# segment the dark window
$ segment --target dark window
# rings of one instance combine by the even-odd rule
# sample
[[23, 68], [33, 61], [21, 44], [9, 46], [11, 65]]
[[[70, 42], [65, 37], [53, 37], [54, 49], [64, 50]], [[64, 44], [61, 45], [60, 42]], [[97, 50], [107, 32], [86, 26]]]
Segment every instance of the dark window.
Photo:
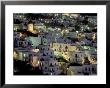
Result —
[[53, 58], [53, 56], [50, 56], [50, 58]]
[[44, 54], [43, 52], [43, 56], [47, 56]]
[[87, 68], [85, 68], [85, 71], [87, 71]]
[[90, 67], [89, 70], [90, 72]]
[[54, 72], [54, 69], [52, 67], [52, 72]]
[[50, 66], [52, 66], [52, 63], [50, 63]]
[[96, 71], [95, 70], [92, 66], [92, 71]]
[[66, 49], [68, 49], [67, 45], [65, 48]]
[[77, 54], [75, 54], [76, 59], [77, 58]]
[[44, 61], [43, 57], [42, 59], [41, 57], [41, 61]]
[[45, 48], [42, 49], [45, 50]]
[[47, 67], [44, 68], [47, 69]]

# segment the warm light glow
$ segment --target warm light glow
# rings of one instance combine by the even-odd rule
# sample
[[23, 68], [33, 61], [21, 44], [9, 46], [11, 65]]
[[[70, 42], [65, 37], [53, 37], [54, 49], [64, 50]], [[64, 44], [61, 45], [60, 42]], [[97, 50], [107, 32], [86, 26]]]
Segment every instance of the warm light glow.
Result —
[[75, 32], [78, 33], [78, 31]]
[[69, 33], [69, 31], [67, 30], [64, 31], [67, 33]]
[[33, 32], [33, 24], [31, 23], [29, 24], [28, 25], [28, 30], [31, 32]]
[[17, 59], [17, 54], [15, 50], [13, 53], [13, 58], [16, 59]]
[[37, 32], [38, 31], [34, 30], [34, 26], [33, 23], [29, 23], [31, 24], [28, 24], [28, 31], [32, 32], [32, 33], [36, 34]]
[[38, 67], [40, 65], [40, 61], [38, 60], [37, 56], [34, 56], [31, 61], [31, 65], [34, 67]]
[[37, 53], [38, 51], [39, 53], [39, 49], [32, 49], [32, 51]]
[[95, 40], [96, 38], [96, 34], [93, 34], [93, 35], [92, 39]]
[[65, 13], [61, 15], [69, 16], [71, 14], [67, 13]]
[[76, 18], [80, 15], [78, 14], [72, 14], [69, 16], [72, 16]]
[[24, 34], [20, 33], [20, 37], [24, 36], [22, 35]]
[[58, 28], [59, 31], [62, 29]]
[[26, 54], [24, 54], [24, 57], [26, 57]]

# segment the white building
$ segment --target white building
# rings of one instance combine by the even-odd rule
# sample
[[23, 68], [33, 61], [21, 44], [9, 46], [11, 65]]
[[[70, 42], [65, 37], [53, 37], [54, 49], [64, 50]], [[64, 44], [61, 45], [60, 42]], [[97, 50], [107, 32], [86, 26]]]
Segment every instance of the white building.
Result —
[[76, 51], [78, 52], [73, 52], [70, 59], [71, 62], [82, 64], [84, 56], [85, 56], [85, 52], [83, 51]]
[[97, 65], [95, 64], [88, 64], [90, 65], [86, 64], [88, 65], [85, 64], [81, 66], [70, 66], [67, 71], [67, 74], [70, 75], [96, 75], [97, 73]]
[[38, 55], [40, 60], [42, 64], [40, 68], [43, 72], [45, 74], [52, 75], [54, 75], [52, 74], [57, 75], [61, 73], [61, 71], [58, 64], [57, 60], [55, 60], [54, 55], [54, 54], [53, 50], [50, 50], [49, 46], [45, 45], [39, 45], [38, 48], [39, 48], [39, 52]]
[[67, 71], [67, 75], [83, 75], [82, 71], [83, 67], [81, 66], [70, 66]]
[[59, 43], [51, 43], [50, 45], [51, 49], [53, 49], [55, 51], [60, 51], [64, 52], [75, 51], [77, 50], [77, 47], [73, 45], [69, 44]]

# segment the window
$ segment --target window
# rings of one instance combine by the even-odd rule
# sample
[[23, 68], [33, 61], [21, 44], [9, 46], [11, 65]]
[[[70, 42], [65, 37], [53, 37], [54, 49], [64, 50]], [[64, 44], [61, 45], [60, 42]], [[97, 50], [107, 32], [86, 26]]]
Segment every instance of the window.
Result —
[[43, 56], [47, 56], [44, 54], [43, 52]]
[[90, 72], [90, 67], [89, 70]]
[[52, 66], [52, 63], [50, 63], [50, 66]]
[[94, 73], [95, 70], [92, 66], [92, 70]]
[[77, 54], [75, 54], [76, 59], [77, 58]]
[[45, 48], [42, 49], [45, 50]]
[[42, 59], [41, 57], [41, 61], [44, 61], [43, 57]]
[[47, 69], [47, 67], [44, 68]]
[[87, 71], [87, 68], [85, 68], [85, 71]]
[[53, 58], [53, 56], [50, 56], [50, 58]]

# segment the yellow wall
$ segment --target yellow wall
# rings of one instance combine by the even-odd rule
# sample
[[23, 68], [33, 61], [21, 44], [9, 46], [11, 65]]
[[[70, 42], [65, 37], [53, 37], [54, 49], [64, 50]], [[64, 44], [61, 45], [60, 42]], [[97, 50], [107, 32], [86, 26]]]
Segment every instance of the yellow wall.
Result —
[[28, 31], [33, 32], [33, 24], [31, 23], [29, 24], [28, 25]]
[[[76, 51], [77, 47], [76, 49], [76, 46], [72, 46], [69, 44], [57, 43], [53, 43], [53, 51], [54, 49], [59, 50], [60, 44], [62, 48], [61, 47], [61, 51], [65, 50], [66, 45], [68, 47], [67, 51]], [[52, 44], [51, 45], [52, 47]]]

